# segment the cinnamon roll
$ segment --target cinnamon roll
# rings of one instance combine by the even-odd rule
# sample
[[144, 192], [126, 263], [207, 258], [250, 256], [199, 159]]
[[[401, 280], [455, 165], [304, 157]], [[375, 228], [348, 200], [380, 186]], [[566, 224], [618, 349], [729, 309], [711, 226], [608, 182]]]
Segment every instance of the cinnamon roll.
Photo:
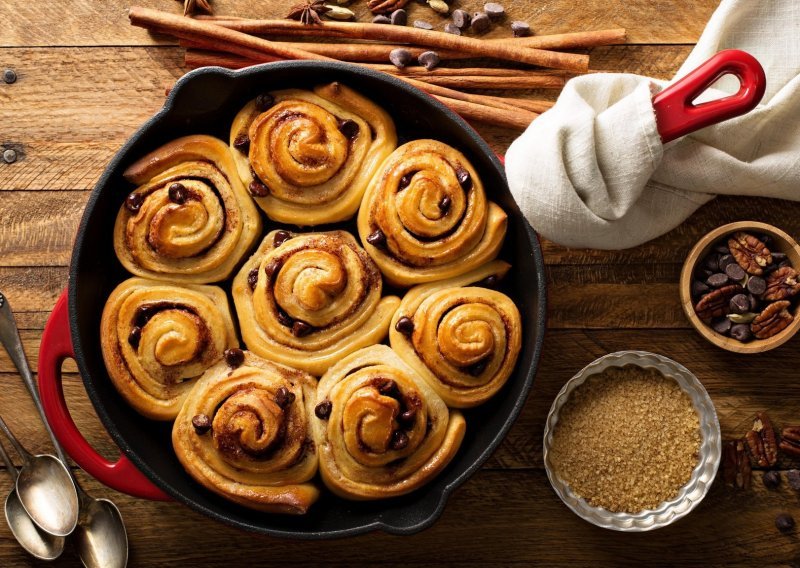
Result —
[[123, 173], [126, 179], [139, 186], [129, 195], [118, 213], [114, 230], [114, 247], [119, 260], [128, 271], [139, 276], [185, 283], [210, 283], [226, 279], [260, 234], [261, 222], [258, 212], [236, 172], [236, 167], [229, 150], [222, 141], [207, 135], [194, 135], [180, 138], [164, 145], [133, 164]]
[[390, 333], [391, 346], [437, 393], [450, 407], [463, 408], [479, 405], [494, 395], [505, 383], [514, 369], [521, 347], [522, 324], [519, 311], [513, 301], [503, 293], [490, 288], [508, 272], [510, 265], [502, 261], [493, 261], [466, 274], [434, 283], [417, 286], [408, 291], [393, 318]]
[[386, 345], [374, 345], [351, 354], [329, 369], [318, 384], [313, 430], [319, 456], [321, 477], [326, 486], [336, 494], [347, 499], [362, 500], [378, 499], [406, 494], [420, 487], [435, 477], [451, 460], [458, 450], [465, 432], [465, 421], [460, 411], [448, 409], [444, 402], [425, 382]]
[[487, 199], [480, 178], [465, 156], [450, 146], [434, 140], [415, 140], [398, 148], [383, 163], [369, 185], [358, 215], [358, 232], [366, 250], [378, 265], [388, 282], [401, 287], [439, 280], [462, 274], [492, 259], [498, 254], [506, 232], [507, 217], [500, 207]]
[[132, 278], [123, 282], [112, 292], [105, 305], [101, 320], [101, 349], [108, 373], [115, 387], [126, 401], [141, 414], [154, 420], [169, 420], [174, 419], [197, 378], [209, 367], [221, 359], [225, 351], [238, 345], [225, 291], [215, 286], [205, 285], [180, 285], [139, 278]]
[[250, 101], [235, 117], [230, 134], [230, 144], [237, 163], [240, 176], [259, 206], [275, 221], [307, 226], [343, 221], [355, 215], [368, 182], [380, 164], [396, 147], [397, 141], [394, 123], [384, 110], [348, 87], [335, 82], [308, 90], [292, 89], [263, 94]]
[[172, 432], [173, 447], [179, 460], [188, 473], [203, 486], [224, 497], [249, 508], [274, 513], [303, 514], [318, 499], [319, 491], [310, 481], [317, 471], [318, 459], [311, 436], [309, 420], [313, 417], [316, 380], [306, 373], [271, 363], [245, 351], [237, 349], [226, 352], [226, 358], [207, 370], [192, 390], [174, 424]]
[[343, 231], [297, 234], [279, 230], [270, 232], [255, 253], [244, 265], [233, 281], [233, 296], [244, 341], [253, 352], [274, 361], [304, 370], [316, 376], [322, 375], [330, 365], [359, 348], [380, 342], [387, 335], [390, 319], [401, 301], [395, 296], [381, 298], [382, 282], [379, 270], [351, 235]]

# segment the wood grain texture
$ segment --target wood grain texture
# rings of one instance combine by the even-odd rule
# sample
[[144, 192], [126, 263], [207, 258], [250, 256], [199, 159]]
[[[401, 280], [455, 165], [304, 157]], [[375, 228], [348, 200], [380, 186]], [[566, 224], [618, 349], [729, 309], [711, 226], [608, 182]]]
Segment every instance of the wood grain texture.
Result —
[[[629, 41], [633, 43], [692, 43], [696, 41], [706, 21], [720, 0], [698, 0], [694, 2], [679, 0], [640, 0], [618, 1], [596, 0], [548, 0], [540, 2], [525, 0], [506, 0], [504, 4], [509, 20], [523, 20], [529, 22], [537, 34], [545, 34], [620, 27], [628, 29]], [[62, 9], [54, 9], [52, 4], [43, 0], [4, 0], [0, 5], [0, 20], [14, 24], [0, 27], [0, 46], [20, 47], [41, 46], [146, 45], [174, 41], [168, 38], [154, 37], [129, 25], [126, 10], [132, 4], [180, 12], [180, 4], [166, 0], [103, 0], [72, 0]], [[247, 0], [225, 0], [214, 3], [216, 14], [249, 17], [283, 17], [288, 10], [288, 4], [274, 0], [255, 2]], [[412, 2], [408, 6], [409, 20], [426, 19], [440, 29], [446, 20], [426, 6]], [[361, 21], [370, 19], [365, 3], [355, 3], [350, 7]], [[510, 37], [507, 26], [497, 26], [484, 37]], [[484, 3], [480, 1], [466, 0], [458, 6], [476, 12]]]

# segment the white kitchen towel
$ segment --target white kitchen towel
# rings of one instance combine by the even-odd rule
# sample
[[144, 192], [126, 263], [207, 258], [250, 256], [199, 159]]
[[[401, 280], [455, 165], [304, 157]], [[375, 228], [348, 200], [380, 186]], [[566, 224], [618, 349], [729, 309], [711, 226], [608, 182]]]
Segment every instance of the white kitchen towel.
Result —
[[[506, 156], [506, 170], [511, 190], [524, 215], [540, 234], [564, 246], [615, 249], [634, 247], [673, 229], [717, 194], [749, 195], [800, 200], [800, 3], [796, 0], [723, 0], [675, 78], [680, 78], [722, 49], [737, 48], [753, 54], [766, 70], [767, 88], [761, 104], [748, 114], [702, 130], [665, 145], [660, 142], [651, 101], [652, 94], [668, 83], [628, 74], [592, 74], [569, 80], [553, 108], [539, 117], [510, 147]], [[740, 84], [734, 77], [724, 77], [704, 99], [737, 92]]]

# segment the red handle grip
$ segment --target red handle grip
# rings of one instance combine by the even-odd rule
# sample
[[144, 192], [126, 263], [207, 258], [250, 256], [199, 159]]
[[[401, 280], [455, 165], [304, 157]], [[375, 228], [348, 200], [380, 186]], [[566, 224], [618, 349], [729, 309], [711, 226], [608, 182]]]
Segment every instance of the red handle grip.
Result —
[[[710, 125], [747, 113], [758, 105], [764, 94], [766, 86], [766, 78], [763, 68], [753, 56], [740, 50], [725, 50], [716, 54], [703, 64], [655, 96], [653, 100], [658, 130], [664, 143], [675, 139]], [[738, 93], [715, 100], [695, 105], [694, 100], [717, 80], [727, 74], [736, 75], [741, 83]]]
[[46, 417], [56, 436], [68, 455], [85, 471], [102, 483], [113, 489], [138, 497], [153, 500], [167, 501], [172, 499], [144, 476], [125, 455], [121, 454], [117, 462], [110, 462], [97, 453], [79, 431], [70, 414], [63, 393], [61, 367], [64, 360], [75, 356], [70, 335], [66, 289], [59, 298], [48, 320], [43, 333], [40, 349], [38, 369], [39, 390]]

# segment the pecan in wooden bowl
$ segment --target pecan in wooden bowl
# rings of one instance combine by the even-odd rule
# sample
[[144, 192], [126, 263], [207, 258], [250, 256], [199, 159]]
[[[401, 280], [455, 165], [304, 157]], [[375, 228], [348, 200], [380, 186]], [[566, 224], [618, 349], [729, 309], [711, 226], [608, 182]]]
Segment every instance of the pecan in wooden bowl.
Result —
[[785, 232], [769, 224], [753, 221], [741, 221], [722, 226], [705, 235], [691, 250], [683, 266], [680, 281], [681, 302], [688, 319], [701, 335], [711, 343], [729, 351], [746, 354], [759, 353], [776, 348], [790, 339], [800, 326], [800, 246]]

